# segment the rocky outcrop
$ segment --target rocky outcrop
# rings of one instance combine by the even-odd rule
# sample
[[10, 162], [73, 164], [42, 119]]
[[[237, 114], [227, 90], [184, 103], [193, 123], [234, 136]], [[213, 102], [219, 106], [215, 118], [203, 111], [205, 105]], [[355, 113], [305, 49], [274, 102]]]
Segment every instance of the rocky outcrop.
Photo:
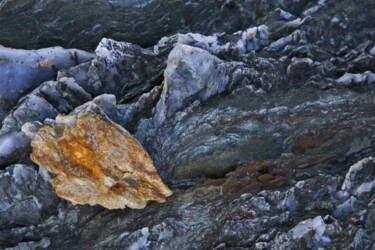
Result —
[[[58, 113], [67, 114], [76, 107], [90, 100], [94, 97], [104, 93], [115, 94], [121, 102], [128, 101], [138, 97], [161, 83], [160, 77], [165, 66], [163, 55], [158, 55], [148, 50], [143, 49], [138, 46], [125, 43], [121, 43], [108, 39], [103, 39], [97, 49], [95, 59], [71, 68], [57, 72], [57, 77], [56, 81], [49, 81], [41, 84], [30, 93], [19, 101], [16, 107], [11, 110], [3, 120], [0, 131], [0, 135], [8, 135], [0, 137], [0, 143], [6, 143], [2, 141], [15, 135], [14, 131], [19, 131], [24, 124], [28, 122], [38, 121], [41, 122], [48, 118], [54, 119]], [[25, 161], [24, 155], [14, 157], [10, 154], [3, 153], [0, 158], [0, 166]], [[28, 142], [25, 144], [15, 144], [15, 150], [20, 151], [27, 147]], [[23, 85], [24, 89], [19, 94], [28, 89]], [[18, 140], [15, 136], [13, 140]], [[117, 120], [121, 121], [121, 117]]]
[[[277, 249], [283, 248], [296, 249], [304, 248], [358, 246], [365, 248], [372, 248], [372, 220], [374, 212], [372, 188], [357, 194], [354, 203], [347, 204], [346, 198], [341, 199], [339, 194], [345, 181], [340, 175], [320, 172], [330, 168], [341, 168], [351, 174], [353, 167], [349, 164], [323, 154], [320, 157], [284, 157], [274, 161], [263, 161], [241, 166], [223, 178], [207, 181], [190, 188], [186, 191], [180, 190], [164, 204], [152, 203], [144, 210], [128, 210], [106, 211], [83, 207], [65, 207], [61, 209], [59, 218], [51, 217], [60, 232], [66, 232], [67, 235], [84, 223], [77, 236], [71, 238], [51, 237], [46, 233], [50, 230], [45, 222], [39, 226], [39, 231], [27, 226], [17, 231], [10, 231], [9, 238], [21, 237], [26, 234], [34, 239], [34, 242], [23, 242], [32, 245], [46, 243], [51, 248], [58, 247], [61, 243], [65, 246], [85, 249], [92, 248], [167, 248], [172, 249], [179, 248], [188, 249], [198, 247], [224, 249], [237, 247], [249, 247]], [[367, 175], [374, 177], [374, 164], [371, 158], [360, 162]], [[336, 217], [331, 215], [342, 206], [347, 206], [350, 217]], [[359, 176], [355, 178], [356, 186], [364, 183]], [[59, 223], [71, 225], [72, 229], [62, 228]], [[197, 231], [206, 237], [196, 237]], [[70, 223], [64, 218], [70, 217]], [[89, 221], [84, 215], [91, 217]], [[93, 212], [96, 216], [92, 217]]]
[[225, 91], [228, 85], [236, 83], [230, 80], [233, 76], [233, 71], [237, 70], [234, 77], [240, 74], [242, 64], [226, 63], [204, 50], [184, 45], [178, 45], [169, 54], [167, 66], [164, 73], [164, 84], [160, 99], [155, 108], [154, 125], [157, 129], [168, 119], [169, 119], [179, 110], [183, 107], [188, 105], [192, 100], [197, 101], [206, 101], [213, 96], [217, 95]]
[[165, 202], [165, 198], [171, 195], [171, 191], [162, 183], [147, 153], [137, 141], [124, 129], [110, 120], [95, 104], [91, 103], [67, 116], [57, 116], [55, 123], [42, 126], [32, 141], [31, 160], [56, 175], [51, 182], [58, 196], [68, 200], [75, 204], [87, 204], [94, 205], [99, 204], [110, 209], [116, 209], [128, 207], [133, 208], [144, 208], [148, 200], [154, 200], [160, 202]]
[[[136, 36], [130, 28], [119, 37], [131, 36], [142, 43], [150, 38], [155, 46], [149, 48], [105, 38], [97, 45], [96, 38], [86, 40], [77, 31], [72, 39], [68, 32], [54, 37], [69, 37], [72, 44], [80, 39], [83, 47], [95, 42], [96, 52], [92, 60], [57, 72], [57, 76], [32, 90], [12, 108], [4, 119], [0, 134], [0, 196], [5, 202], [0, 204], [0, 247], [96, 249], [110, 248], [135, 249], [374, 249], [375, 226], [374, 165], [375, 146], [374, 79], [375, 37], [372, 12], [375, 3], [368, 1], [309, 1], [278, 1], [205, 1], [196, 6], [197, 1], [168, 1], [126, 2], [134, 13], [144, 8], [144, 16], [133, 17], [134, 21], [121, 23], [118, 30], [148, 17], [149, 6], [164, 5], [162, 12], [154, 8], [155, 17], [167, 10], [169, 17], [180, 15], [165, 25], [183, 24], [191, 33], [179, 33], [159, 39], [151, 37], [162, 29], [143, 30]], [[111, 165], [109, 173], [96, 166], [112, 152], [120, 154], [109, 159], [125, 159], [129, 151], [120, 140], [123, 136], [110, 134], [124, 129], [133, 135], [147, 152], [161, 178], [174, 193], [163, 203], [149, 201], [144, 209], [123, 209], [109, 210], [101, 206], [76, 205], [56, 195], [45, 171], [29, 160], [30, 140], [43, 131], [52, 147], [60, 154], [43, 154], [38, 162], [62, 156], [71, 161], [86, 152], [95, 155], [87, 158], [97, 161], [81, 169], [97, 168], [101, 180], [118, 169]], [[59, 1], [25, 2], [2, 0], [0, 5], [9, 9], [17, 6], [24, 10], [23, 19], [34, 13], [34, 3], [38, 2], [40, 7], [59, 5], [62, 21], [66, 8], [81, 6], [82, 0], [62, 6]], [[91, 7], [104, 10], [108, 3], [115, 7], [113, 13], [121, 12], [118, 16], [100, 15], [96, 21], [111, 18], [113, 26], [119, 16], [130, 14], [119, 7], [126, 3], [91, 1], [85, 12], [93, 14]], [[60, 180], [57, 190], [80, 191], [76, 183], [68, 181], [60, 175], [51, 174], [51, 181]], [[188, 14], [208, 28], [198, 33], [194, 22], [186, 23], [187, 17], [179, 14], [181, 5], [194, 9]], [[92, 197], [108, 189], [114, 182], [103, 179], [91, 187]], [[77, 133], [84, 127], [97, 133], [112, 132], [95, 147], [92, 134]], [[77, 181], [75, 165], [69, 162], [54, 166], [67, 171], [68, 177]], [[77, 143], [62, 150], [60, 136], [71, 139], [73, 130]], [[37, 44], [51, 34], [43, 32], [29, 38], [30, 44]], [[112, 178], [116, 183], [142, 186], [131, 179], [122, 180], [121, 173]], [[69, 125], [69, 117], [76, 117], [87, 114], [80, 124]], [[86, 187], [95, 179], [81, 174]], [[142, 164], [132, 164], [136, 176], [143, 175], [138, 170]], [[39, 30], [48, 30], [60, 21], [50, 26], [32, 26]], [[240, 27], [238, 32], [222, 33], [228, 28]], [[98, 129], [97, 124], [104, 122], [112, 125]], [[228, 21], [242, 19], [242, 24], [238, 26]], [[101, 107], [98, 113], [89, 111], [91, 107]], [[106, 206], [103, 196], [95, 202]], [[105, 29], [105, 24], [101, 23], [94, 30]], [[172, 14], [168, 8], [172, 3], [176, 8]], [[249, 20], [253, 25], [241, 27]], [[39, 18], [40, 25], [48, 15]], [[61, 28], [68, 27], [72, 23], [66, 22]], [[145, 205], [145, 199], [135, 205]], [[210, 33], [211, 28], [221, 33]], [[151, 36], [141, 40], [146, 33]]]
[[54, 237], [60, 235], [62, 231], [66, 235], [74, 236], [75, 232], [75, 228], [91, 219], [98, 211], [98, 207], [74, 207], [70, 204], [62, 202], [56, 195], [49, 182], [49, 176], [45, 169], [41, 168], [37, 171], [33, 165], [25, 165], [18, 164], [9, 166], [5, 169], [0, 171], [0, 192], [1, 196], [0, 207], [0, 245], [2, 248], [13, 246], [35, 248], [35, 247], [48, 248], [51, 244], [50, 236]]

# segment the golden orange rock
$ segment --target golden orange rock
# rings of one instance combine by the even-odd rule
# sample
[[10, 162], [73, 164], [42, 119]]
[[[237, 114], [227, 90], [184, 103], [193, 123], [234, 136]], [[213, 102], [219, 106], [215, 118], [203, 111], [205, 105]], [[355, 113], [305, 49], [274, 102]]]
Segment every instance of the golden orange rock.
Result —
[[94, 205], [99, 204], [110, 209], [115, 209], [128, 207], [133, 208], [144, 208], [148, 200], [153, 200], [159, 202], [165, 202], [165, 198], [173, 194], [159, 177], [149, 156], [142, 146], [123, 128], [109, 119], [98, 107], [90, 108], [77, 113], [65, 116], [59, 115], [53, 125], [44, 125], [32, 140], [32, 148], [31, 159], [36, 163], [44, 167], [57, 176], [50, 180], [58, 196], [71, 201], [74, 204], [87, 204]]

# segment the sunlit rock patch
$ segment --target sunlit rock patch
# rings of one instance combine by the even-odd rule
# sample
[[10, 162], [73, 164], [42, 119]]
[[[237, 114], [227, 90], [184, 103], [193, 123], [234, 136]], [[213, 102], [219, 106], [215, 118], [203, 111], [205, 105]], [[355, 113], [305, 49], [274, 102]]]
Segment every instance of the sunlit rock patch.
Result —
[[38, 132], [32, 142], [32, 148], [31, 159], [57, 176], [50, 181], [59, 196], [76, 204], [87, 204], [94, 205], [99, 204], [110, 209], [116, 209], [128, 207], [133, 208], [144, 208], [148, 200], [153, 200], [159, 202], [165, 202], [165, 198], [172, 193], [160, 179], [148, 154], [138, 142], [123, 128], [110, 120], [94, 103], [67, 116], [59, 115], [54, 122], [44, 125]]

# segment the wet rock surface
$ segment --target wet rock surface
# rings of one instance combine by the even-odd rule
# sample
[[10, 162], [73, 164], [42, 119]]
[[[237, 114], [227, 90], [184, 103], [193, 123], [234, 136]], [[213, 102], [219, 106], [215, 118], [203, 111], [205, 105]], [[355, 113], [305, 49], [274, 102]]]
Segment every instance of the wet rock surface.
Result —
[[[3, 116], [0, 137], [0, 248], [33, 249], [217, 249], [373, 249], [375, 245], [375, 117], [374, 86], [375, 31], [373, 27], [375, 6], [372, 1], [298, 1], [255, 2], [249, 1], [195, 1], [183, 2], [165, 1], [91, 2], [86, 14], [113, 9], [112, 16], [101, 15], [95, 34], [85, 31], [87, 22], [61, 23], [69, 9], [87, 3], [81, 0], [67, 5], [59, 1], [3, 1], [0, 6], [1, 20], [7, 20], [0, 29], [0, 34], [4, 34], [20, 20], [28, 26], [37, 17], [41, 24], [31, 31], [28, 44], [14, 43], [14, 47], [35, 47], [60, 44], [82, 48], [96, 48], [93, 59], [64, 67], [41, 83], [23, 88]], [[93, 105], [104, 116], [126, 129], [145, 148], [162, 180], [174, 193], [163, 203], [149, 202], [143, 210], [108, 210], [101, 206], [75, 205], [57, 196], [52, 186], [54, 175], [30, 161], [31, 142], [42, 126], [53, 127], [60, 118], [84, 113]], [[165, 12], [156, 10], [159, 5], [168, 10], [168, 4], [177, 4], [169, 22], [148, 24], [151, 6], [156, 19]], [[55, 25], [67, 30], [74, 23], [81, 33], [73, 40], [68, 32], [58, 37], [53, 30]], [[41, 25], [53, 20], [44, 13], [56, 7], [62, 18], [51, 25]], [[192, 10], [189, 18], [171, 18], [187, 8]], [[136, 33], [126, 25], [136, 28], [135, 22], [150, 27]], [[131, 18], [133, 22], [116, 25], [124, 17]], [[81, 138], [89, 147], [96, 146], [86, 138]], [[145, 15], [136, 18], [132, 15], [141, 11]], [[110, 25], [105, 24], [106, 18], [113, 18]], [[161, 34], [157, 26], [167, 27]], [[69, 186], [71, 182], [64, 180], [61, 184]], [[100, 145], [117, 141], [109, 139]], [[94, 121], [83, 125], [94, 126]], [[116, 149], [127, 146], [120, 143]], [[113, 156], [112, 161], [122, 158]]]

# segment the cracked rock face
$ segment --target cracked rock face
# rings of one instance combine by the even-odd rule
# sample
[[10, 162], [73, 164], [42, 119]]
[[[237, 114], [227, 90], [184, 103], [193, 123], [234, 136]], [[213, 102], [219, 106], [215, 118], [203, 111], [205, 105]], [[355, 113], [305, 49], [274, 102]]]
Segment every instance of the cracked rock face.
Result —
[[133, 208], [144, 208], [148, 200], [154, 200], [158, 202], [165, 202], [165, 198], [171, 195], [171, 191], [163, 183], [157, 173], [149, 156], [143, 148], [125, 129], [111, 121], [96, 105], [92, 104], [67, 116], [57, 116], [55, 124], [42, 126], [31, 142], [32, 150], [31, 159], [36, 163], [44, 167], [56, 176], [51, 182], [57, 194], [61, 197], [70, 201], [74, 204], [87, 204], [94, 205], [99, 204], [110, 209], [115, 209], [128, 207]]

